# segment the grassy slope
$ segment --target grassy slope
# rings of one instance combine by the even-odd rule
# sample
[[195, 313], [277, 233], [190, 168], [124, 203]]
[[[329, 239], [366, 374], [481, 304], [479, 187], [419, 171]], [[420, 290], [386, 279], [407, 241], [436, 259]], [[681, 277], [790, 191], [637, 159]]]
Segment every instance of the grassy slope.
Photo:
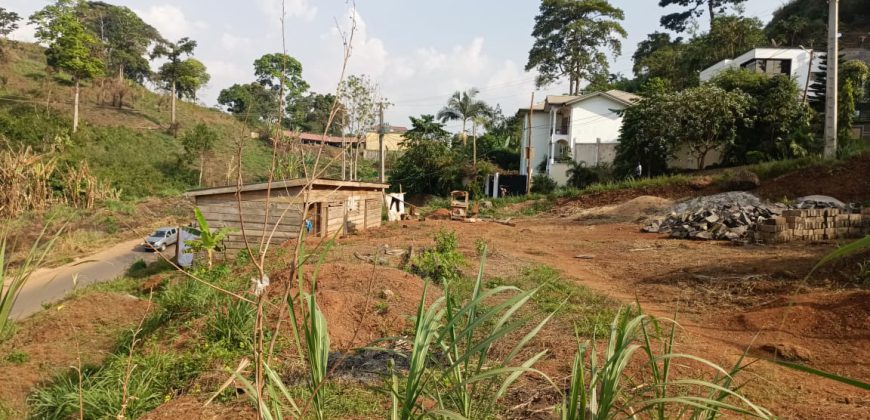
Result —
[[[66, 76], [57, 74], [47, 75], [43, 49], [35, 44], [18, 43], [7, 50], [11, 52], [5, 63], [0, 63], [0, 73], [5, 81], [0, 87], [0, 132], [11, 145], [25, 144], [41, 150], [56, 139], [66, 144], [61, 155], [62, 160], [71, 163], [86, 160], [97, 176], [123, 190], [125, 198], [136, 198], [155, 195], [174, 195], [196, 185], [196, 163], [178, 162], [184, 156], [180, 141], [167, 134], [170, 118], [168, 101], [165, 97], [134, 84], [123, 108], [112, 107], [110, 103], [101, 103], [100, 96], [108, 97], [108, 83], [97, 81], [85, 86], [82, 91], [81, 110], [82, 127], [78, 133], [64, 140], [70, 133], [72, 110], [72, 89]], [[216, 147], [206, 166], [204, 185], [225, 184], [228, 162], [232, 161], [238, 140], [244, 141], [243, 156], [246, 177], [251, 180], [264, 176], [269, 166], [270, 151], [263, 143], [249, 139], [249, 131], [235, 119], [219, 111], [180, 101], [177, 113], [182, 132], [198, 123], [205, 123], [221, 134]], [[47, 111], [46, 102], [50, 97], [51, 104]]]

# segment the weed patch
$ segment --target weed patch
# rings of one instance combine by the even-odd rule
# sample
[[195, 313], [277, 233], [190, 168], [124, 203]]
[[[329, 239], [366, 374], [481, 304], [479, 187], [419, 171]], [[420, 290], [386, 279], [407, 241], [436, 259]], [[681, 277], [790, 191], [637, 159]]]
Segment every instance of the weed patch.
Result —
[[458, 244], [456, 236], [454, 232], [448, 231], [442, 229], [435, 234], [435, 246], [424, 251], [420, 254], [412, 257], [408, 265], [408, 271], [438, 284], [461, 279], [462, 275], [461, 269], [466, 263], [464, 256], [458, 250]]
[[606, 331], [609, 324], [619, 309], [618, 303], [603, 295], [594, 292], [586, 287], [564, 278], [557, 270], [545, 265], [538, 265], [524, 268], [519, 275], [508, 278], [494, 278], [489, 281], [489, 286], [508, 285], [517, 287], [524, 290], [528, 290], [539, 287], [538, 292], [532, 297], [532, 301], [540, 311], [547, 314], [556, 312], [556, 318], [569, 321], [576, 326], [578, 333], [586, 336], [599, 335]]

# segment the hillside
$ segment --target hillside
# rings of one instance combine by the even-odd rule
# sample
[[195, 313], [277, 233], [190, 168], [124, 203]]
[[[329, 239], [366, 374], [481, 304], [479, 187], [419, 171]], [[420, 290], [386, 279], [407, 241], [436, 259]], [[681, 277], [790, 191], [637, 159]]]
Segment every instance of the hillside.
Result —
[[[68, 77], [62, 74], [48, 73], [43, 48], [35, 44], [13, 43], [0, 66], [0, 140], [13, 149], [29, 145], [38, 153], [56, 150], [61, 164], [75, 165], [85, 161], [96, 177], [120, 190], [123, 198], [139, 198], [156, 195], [175, 195], [196, 185], [198, 167], [186, 157], [180, 141], [169, 135], [169, 102], [167, 97], [130, 82], [119, 85], [114, 79], [96, 80], [82, 88], [81, 109], [82, 127], [78, 133], [70, 136], [72, 109], [72, 88]], [[203, 122], [219, 133], [215, 148], [207, 160], [203, 180], [204, 185], [226, 184], [228, 168], [236, 161], [237, 141], [243, 140], [244, 177], [248, 180], [260, 178], [267, 174], [271, 152], [263, 142], [250, 139], [250, 130], [231, 116], [216, 110], [179, 100], [177, 113], [181, 132]], [[123, 93], [120, 107], [113, 106], [119, 93]]]

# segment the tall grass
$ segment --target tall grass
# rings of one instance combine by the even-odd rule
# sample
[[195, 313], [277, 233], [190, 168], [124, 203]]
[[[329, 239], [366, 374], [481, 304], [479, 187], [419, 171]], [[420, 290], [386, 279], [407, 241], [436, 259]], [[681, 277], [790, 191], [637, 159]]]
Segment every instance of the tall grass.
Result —
[[[673, 351], [677, 328], [675, 321], [668, 334], [662, 334], [658, 321], [647, 315], [630, 316], [628, 312], [621, 312], [613, 319], [604, 351], [600, 356], [593, 342], [578, 342], [571, 373], [569, 386], [559, 410], [560, 418], [564, 420], [599, 419], [618, 417], [668, 419], [676, 418], [713, 419], [725, 410], [744, 417], [773, 418], [772, 414], [740, 394], [734, 378], [744, 367], [742, 355], [731, 369], [727, 370], [703, 358]], [[704, 367], [714, 374], [710, 380], [692, 378], [674, 379], [673, 367], [677, 365], [693, 364]], [[643, 382], [637, 386], [630, 385], [633, 378], [628, 368], [639, 363], [643, 369]], [[637, 354], [643, 354], [647, 358], [635, 361]]]
[[[525, 319], [513, 318], [538, 290], [523, 291], [511, 286], [499, 286], [486, 290], [483, 286], [483, 275], [486, 257], [484, 248], [480, 268], [471, 293], [467, 300], [456, 292], [450, 281], [445, 279], [444, 295], [427, 308], [425, 290], [418, 306], [414, 341], [404, 388], [399, 395], [393, 395], [393, 417], [405, 420], [422, 416], [456, 418], [488, 418], [493, 412], [496, 403], [505, 396], [512, 384], [524, 373], [541, 373], [533, 368], [534, 364], [548, 352], [544, 349], [523, 360], [514, 361], [550, 319], [551, 314], [520, 337], [515, 336], [526, 323]], [[516, 340], [502, 358], [493, 358], [493, 345], [510, 337]], [[491, 299], [506, 294], [510, 295], [489, 308], [483, 305]], [[423, 398], [435, 401], [435, 408], [429, 409], [423, 403]], [[398, 383], [394, 372], [391, 383]], [[394, 385], [391, 392], [397, 392], [398, 387]]]

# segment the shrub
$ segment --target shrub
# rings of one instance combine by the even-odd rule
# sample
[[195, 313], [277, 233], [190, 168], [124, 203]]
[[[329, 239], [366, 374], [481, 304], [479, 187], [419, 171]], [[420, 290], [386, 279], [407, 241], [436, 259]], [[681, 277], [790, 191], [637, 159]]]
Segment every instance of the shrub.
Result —
[[576, 188], [584, 188], [594, 183], [596, 183], [600, 181], [599, 175], [595, 170], [586, 166], [585, 162], [574, 162], [568, 172], [569, 179], [568, 182], [569, 186]]
[[547, 194], [552, 193], [557, 187], [557, 183], [551, 178], [544, 174], [538, 174], [533, 176], [532, 183], [531, 191], [534, 193]]
[[446, 231], [442, 229], [434, 237], [435, 243], [435, 247], [427, 250], [418, 255], [412, 257], [409, 263], [409, 271], [425, 279], [427, 279], [439, 284], [462, 278], [461, 268], [465, 263], [465, 257], [458, 251], [457, 240], [454, 232]]

